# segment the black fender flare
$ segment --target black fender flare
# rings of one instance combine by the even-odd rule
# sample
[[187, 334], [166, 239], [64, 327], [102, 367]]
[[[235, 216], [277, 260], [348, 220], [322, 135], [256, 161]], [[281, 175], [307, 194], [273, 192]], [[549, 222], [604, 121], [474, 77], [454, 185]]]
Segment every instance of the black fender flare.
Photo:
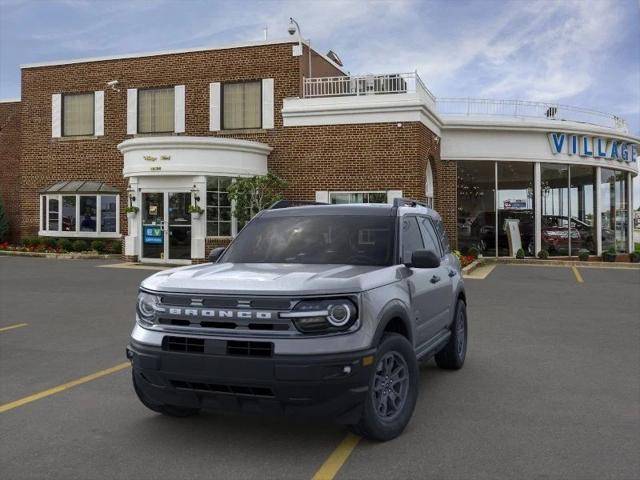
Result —
[[398, 300], [393, 300], [384, 306], [378, 318], [377, 326], [372, 343], [372, 347], [377, 346], [382, 338], [382, 337], [387, 326], [393, 319], [397, 318], [402, 321], [407, 332], [409, 342], [413, 345], [414, 335], [414, 329], [412, 325], [410, 311], [404, 303]]

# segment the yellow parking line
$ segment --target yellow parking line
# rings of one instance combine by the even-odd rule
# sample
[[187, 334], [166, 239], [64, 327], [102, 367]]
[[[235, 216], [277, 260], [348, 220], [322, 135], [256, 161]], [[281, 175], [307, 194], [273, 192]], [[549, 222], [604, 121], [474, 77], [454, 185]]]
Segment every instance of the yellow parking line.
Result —
[[0, 328], [0, 332], [2, 332], [18, 328], [27, 326], [29, 324], [25, 323], [21, 323], [17, 324], [11, 325], [4, 327]]
[[343, 440], [314, 475], [312, 480], [332, 480], [346, 461], [357, 445], [361, 438], [361, 437], [349, 433]]
[[572, 266], [572, 269], [578, 283], [582, 283], [584, 282], [583, 278], [580, 273], [576, 267], [577, 266]]
[[43, 398], [47, 397], [71, 388], [119, 371], [129, 367], [131, 363], [125, 362], [112, 367], [80, 378], [69, 382], [14, 401], [6, 404], [0, 405], [0, 413], [2, 413], [16, 408]]

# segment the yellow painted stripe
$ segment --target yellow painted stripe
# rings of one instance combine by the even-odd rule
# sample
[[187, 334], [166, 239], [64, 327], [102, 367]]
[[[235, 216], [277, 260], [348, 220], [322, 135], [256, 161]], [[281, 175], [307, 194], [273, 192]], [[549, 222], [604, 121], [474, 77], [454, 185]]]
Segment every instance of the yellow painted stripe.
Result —
[[577, 266], [572, 266], [572, 269], [578, 283], [582, 283], [584, 282], [583, 278], [580, 273], [576, 267]]
[[27, 326], [29, 324], [25, 323], [19, 323], [21, 324], [16, 324], [5, 327], [0, 328], [0, 332], [2, 332], [18, 328]]
[[361, 437], [349, 433], [327, 459], [313, 477], [312, 480], [332, 480], [341, 468], [357, 445], [361, 438]]
[[35, 401], [55, 394], [74, 387], [122, 370], [131, 366], [129, 362], [125, 362], [112, 367], [80, 378], [69, 382], [14, 401], [6, 404], [0, 405], [0, 413], [8, 411]]

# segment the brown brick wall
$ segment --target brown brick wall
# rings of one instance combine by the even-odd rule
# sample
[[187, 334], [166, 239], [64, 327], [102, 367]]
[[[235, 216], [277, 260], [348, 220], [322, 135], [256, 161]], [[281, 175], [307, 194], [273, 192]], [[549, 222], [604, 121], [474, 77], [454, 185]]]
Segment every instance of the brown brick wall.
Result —
[[0, 107], [0, 193], [9, 222], [10, 234], [10, 241], [16, 239], [19, 226], [19, 214], [20, 200], [19, 196], [20, 186], [20, 136], [21, 132], [20, 123], [20, 110], [21, 106], [20, 102], [1, 102]]

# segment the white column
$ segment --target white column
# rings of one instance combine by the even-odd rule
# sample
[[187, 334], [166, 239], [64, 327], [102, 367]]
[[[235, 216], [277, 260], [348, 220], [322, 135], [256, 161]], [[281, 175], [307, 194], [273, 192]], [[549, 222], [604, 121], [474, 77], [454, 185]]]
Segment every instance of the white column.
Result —
[[542, 205], [541, 170], [541, 166], [539, 162], [534, 163], [534, 221], [535, 235], [534, 250], [533, 254], [537, 256], [537, 254], [542, 248], [542, 240], [541, 236], [542, 224]]
[[596, 184], [594, 190], [595, 212], [596, 245], [597, 255], [600, 256], [602, 255], [602, 236], [601, 213], [601, 199], [600, 195], [601, 189], [601, 167], [596, 167]]
[[[206, 211], [196, 220], [192, 218], [191, 231], [191, 258], [204, 258], [205, 256], [206, 219]], [[201, 198], [197, 205], [206, 210], [206, 176], [193, 176], [193, 184], [198, 192], [195, 194]]]
[[633, 194], [633, 178], [631, 173], [627, 173], [628, 202], [627, 217], [628, 215], [628, 252], [630, 253], [634, 251], [634, 241], [633, 236], [634, 232], [633, 223], [634, 225]]
[[[133, 195], [136, 199], [130, 204], [133, 206], [137, 206], [141, 210], [135, 215], [130, 218], [127, 214], [128, 220], [127, 236], [125, 236], [124, 249], [124, 254], [127, 256], [137, 256], [140, 260], [141, 252], [141, 238], [139, 234], [141, 226], [141, 220], [143, 213], [141, 207], [142, 203], [141, 194], [138, 187], [138, 181], [137, 177], [131, 177], [129, 180], [129, 188], [134, 191]], [[127, 204], [129, 201], [127, 197]]]

